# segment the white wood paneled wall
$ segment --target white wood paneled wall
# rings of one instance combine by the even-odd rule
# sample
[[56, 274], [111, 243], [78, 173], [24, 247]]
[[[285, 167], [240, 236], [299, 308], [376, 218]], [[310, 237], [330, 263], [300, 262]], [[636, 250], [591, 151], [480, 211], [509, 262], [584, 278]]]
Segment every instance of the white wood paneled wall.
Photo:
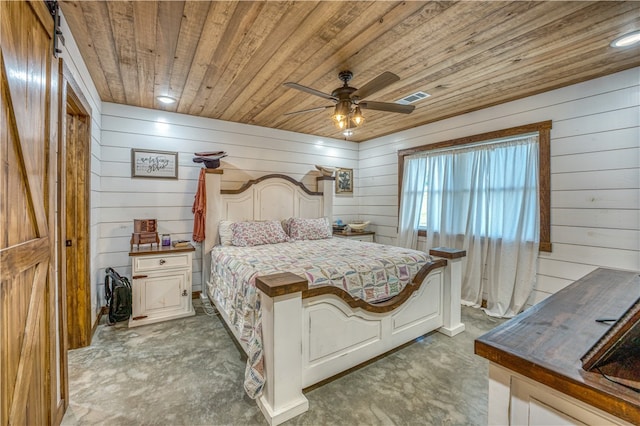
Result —
[[[529, 302], [534, 304], [600, 266], [638, 271], [640, 264], [640, 67], [626, 71], [401, 132], [360, 144], [358, 195], [361, 217], [372, 221], [378, 242], [394, 244], [397, 238], [398, 208], [398, 191], [397, 150], [552, 119], [551, 142], [551, 235], [553, 253], [540, 253], [536, 288]], [[417, 104], [417, 108], [429, 108], [429, 99]]]
[[[185, 115], [175, 113], [104, 103], [102, 111], [101, 164], [100, 186], [101, 190], [100, 224], [98, 243], [102, 270], [110, 265], [130, 277], [129, 244], [134, 218], [154, 218], [158, 220], [159, 233], [169, 233], [173, 239], [191, 239], [193, 226], [192, 207], [201, 164], [191, 162], [194, 152], [223, 150], [229, 155], [221, 161], [223, 189], [236, 189], [248, 180], [272, 173], [282, 173], [304, 182], [311, 190], [316, 190], [315, 177], [320, 175], [314, 165], [353, 168], [357, 179], [358, 147], [356, 143]], [[131, 148], [171, 151], [179, 152], [179, 180], [131, 178]], [[345, 220], [358, 218], [357, 187], [355, 194], [336, 197], [333, 216]], [[199, 243], [193, 261], [193, 291], [201, 290], [201, 253]]]
[[[640, 114], [640, 72], [638, 68], [383, 137], [360, 144], [171, 113], [102, 103], [63, 16], [62, 27], [66, 40], [62, 56], [92, 107], [91, 176], [91, 265], [93, 320], [104, 301], [104, 267], [112, 266], [126, 275], [130, 274], [128, 251], [133, 218], [154, 217], [159, 220], [160, 232], [171, 233], [173, 238], [190, 239], [192, 226], [191, 208], [200, 165], [190, 162], [194, 151], [225, 150], [230, 154], [223, 162], [223, 188], [234, 188], [247, 180], [271, 173], [285, 173], [314, 186], [314, 164], [354, 168], [355, 194], [335, 196], [334, 218], [371, 220], [378, 242], [395, 244], [397, 235], [397, 150], [542, 120], [553, 120], [552, 139], [552, 233], [553, 253], [540, 255], [537, 287], [530, 303], [536, 303], [599, 266], [640, 270], [640, 132], [638, 123]], [[179, 180], [130, 179], [130, 148], [179, 151]], [[199, 250], [194, 263], [194, 290], [200, 289]], [[417, 108], [429, 108], [427, 99]]]

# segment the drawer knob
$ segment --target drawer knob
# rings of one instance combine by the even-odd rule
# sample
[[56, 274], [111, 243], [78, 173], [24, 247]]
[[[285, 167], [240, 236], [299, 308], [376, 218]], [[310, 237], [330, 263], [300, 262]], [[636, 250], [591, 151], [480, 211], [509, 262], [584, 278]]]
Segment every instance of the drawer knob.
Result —
[[182, 292], [182, 296], [188, 296], [187, 290], [183, 290]]
[[163, 259], [160, 259], [159, 264], [161, 265], [163, 265], [167, 262]]

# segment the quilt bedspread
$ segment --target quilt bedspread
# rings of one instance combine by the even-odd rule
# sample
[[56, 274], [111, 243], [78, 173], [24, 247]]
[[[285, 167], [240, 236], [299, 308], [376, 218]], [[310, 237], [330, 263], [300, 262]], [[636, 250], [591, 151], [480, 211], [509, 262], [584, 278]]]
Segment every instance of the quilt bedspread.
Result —
[[429, 255], [423, 252], [399, 247], [362, 242], [339, 238], [298, 241], [249, 247], [217, 246], [212, 249], [211, 278], [209, 284], [209, 293], [225, 313], [230, 323], [239, 333], [241, 339], [249, 348], [248, 366], [245, 379], [245, 390], [253, 398], [259, 395], [263, 385], [260, 303], [254, 281], [257, 276], [287, 271], [307, 278], [310, 288], [321, 286], [335, 286], [343, 289], [353, 297], [371, 303], [382, 301], [398, 294], [430, 259]]

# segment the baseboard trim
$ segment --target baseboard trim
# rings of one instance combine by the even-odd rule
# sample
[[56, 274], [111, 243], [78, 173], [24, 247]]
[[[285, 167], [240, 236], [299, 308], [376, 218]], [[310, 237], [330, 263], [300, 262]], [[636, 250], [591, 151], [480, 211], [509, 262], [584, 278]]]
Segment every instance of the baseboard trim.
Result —
[[66, 414], [66, 409], [68, 408], [68, 404], [66, 399], [62, 399], [58, 402], [54, 415], [54, 424], [59, 425], [60, 425], [64, 417], [65, 412]]
[[108, 308], [107, 306], [103, 306], [98, 312], [96, 319], [92, 327], [91, 336], [93, 337], [94, 334], [101, 320], [102, 316], [108, 314]]

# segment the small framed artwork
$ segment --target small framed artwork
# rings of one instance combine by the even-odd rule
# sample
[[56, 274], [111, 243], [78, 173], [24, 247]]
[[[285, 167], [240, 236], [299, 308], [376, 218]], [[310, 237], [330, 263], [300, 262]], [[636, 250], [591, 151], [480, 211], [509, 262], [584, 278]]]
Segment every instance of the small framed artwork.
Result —
[[131, 154], [131, 176], [135, 178], [151, 178], [174, 179], [178, 179], [178, 152], [132, 149]]
[[336, 176], [335, 180], [336, 188], [336, 193], [353, 193], [353, 169], [343, 168], [338, 168], [336, 171]]

